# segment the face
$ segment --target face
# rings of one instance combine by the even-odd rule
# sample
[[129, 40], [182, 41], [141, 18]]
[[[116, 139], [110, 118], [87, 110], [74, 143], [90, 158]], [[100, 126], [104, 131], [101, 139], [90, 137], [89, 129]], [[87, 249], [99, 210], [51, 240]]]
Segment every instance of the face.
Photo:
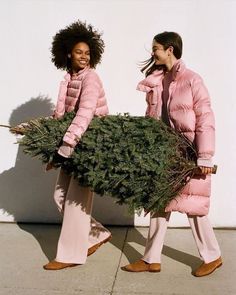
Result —
[[170, 58], [170, 54], [173, 49], [170, 47], [165, 50], [163, 46], [164, 45], [162, 45], [154, 40], [153, 39], [152, 50], [152, 55], [155, 61], [155, 64], [158, 65], [167, 65], [168, 62]]
[[83, 69], [89, 65], [90, 61], [90, 50], [89, 46], [85, 43], [83, 42], [79, 42], [74, 46], [70, 55], [67, 56], [71, 58], [72, 71], [76, 72], [79, 70]]

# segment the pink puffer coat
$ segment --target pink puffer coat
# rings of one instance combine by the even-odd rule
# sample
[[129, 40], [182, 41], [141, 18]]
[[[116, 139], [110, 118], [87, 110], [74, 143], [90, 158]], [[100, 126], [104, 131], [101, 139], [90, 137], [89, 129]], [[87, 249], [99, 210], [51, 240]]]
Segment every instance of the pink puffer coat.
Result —
[[[167, 102], [168, 114], [171, 126], [182, 133], [192, 141], [196, 143], [198, 154], [198, 159], [197, 164], [200, 166], [212, 166], [211, 158], [214, 154], [215, 137], [214, 116], [211, 108], [209, 94], [200, 76], [192, 71], [186, 68], [182, 60], [178, 60], [173, 69], [173, 79], [169, 88], [169, 97]], [[169, 203], [165, 210], [166, 212], [177, 211], [194, 215], [205, 215], [208, 213], [210, 202], [211, 177], [208, 175], [206, 176], [196, 176], [185, 186], [181, 194]], [[144, 80], [139, 83], [137, 89], [146, 93], [147, 107], [146, 115], [158, 119], [161, 117], [162, 103], [162, 93], [163, 89], [162, 82], [164, 76], [162, 71], [155, 71]]]
[[[95, 71], [88, 67], [71, 76], [69, 73], [65, 76], [65, 81], [61, 81], [60, 88], [56, 108], [54, 114], [54, 118], [59, 118], [63, 116], [65, 112], [70, 112], [77, 109], [76, 115], [68, 129], [63, 138], [64, 145], [68, 145], [74, 147], [79, 141], [81, 137], [88, 127], [91, 121], [94, 116], [103, 116], [108, 114], [108, 108], [103, 87], [101, 81]], [[63, 153], [60, 153], [60, 148], [58, 152], [64, 156], [70, 156]]]

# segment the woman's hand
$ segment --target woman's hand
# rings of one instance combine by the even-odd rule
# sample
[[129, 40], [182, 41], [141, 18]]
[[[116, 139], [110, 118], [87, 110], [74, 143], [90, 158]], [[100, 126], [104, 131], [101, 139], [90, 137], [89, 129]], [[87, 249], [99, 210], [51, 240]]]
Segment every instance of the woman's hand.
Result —
[[52, 169], [56, 169], [53, 165], [53, 163], [51, 162], [49, 162], [46, 164], [45, 171], [48, 171]]

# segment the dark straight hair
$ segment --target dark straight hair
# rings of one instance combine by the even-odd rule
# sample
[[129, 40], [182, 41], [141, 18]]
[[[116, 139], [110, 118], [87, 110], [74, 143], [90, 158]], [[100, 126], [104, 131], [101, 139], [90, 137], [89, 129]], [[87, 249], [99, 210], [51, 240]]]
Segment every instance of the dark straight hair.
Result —
[[[173, 52], [174, 56], [178, 59], [180, 59], [182, 55], [182, 48], [183, 46], [182, 39], [179, 34], [178, 34], [174, 32], [168, 32], [164, 32], [156, 35], [153, 40], [155, 40], [155, 41], [163, 46], [165, 50], [169, 48], [171, 45], [173, 48]], [[165, 70], [165, 66], [163, 65], [155, 65], [153, 55], [151, 58], [147, 60], [140, 64], [145, 65], [141, 68], [141, 72], [145, 72], [146, 76], [150, 75], [153, 71], [158, 70]]]

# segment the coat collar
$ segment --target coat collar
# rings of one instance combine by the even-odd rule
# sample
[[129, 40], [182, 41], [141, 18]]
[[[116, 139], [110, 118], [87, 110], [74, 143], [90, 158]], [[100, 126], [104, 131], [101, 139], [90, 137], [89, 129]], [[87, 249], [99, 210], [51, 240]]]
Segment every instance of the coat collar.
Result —
[[179, 60], [178, 59], [171, 70], [172, 74], [172, 79], [173, 81], [177, 79], [178, 79], [178, 77], [182, 74], [186, 67], [185, 66], [184, 62], [180, 59]]
[[90, 68], [88, 65], [87, 67], [86, 67], [83, 69], [74, 74], [70, 75], [72, 74], [68, 72], [67, 73], [64, 77], [64, 78], [66, 82], [70, 82], [72, 77], [81, 80], [84, 75]]
[[[158, 86], [162, 85], [162, 81], [164, 77], [164, 73], [163, 70], [157, 70], [143, 80], [138, 83], [137, 90], [145, 92], [148, 92], [152, 90], [157, 86]], [[173, 81], [178, 79], [180, 75], [184, 72], [186, 68], [184, 62], [180, 59], [176, 61], [176, 62], [171, 70], [172, 74], [172, 79]]]

